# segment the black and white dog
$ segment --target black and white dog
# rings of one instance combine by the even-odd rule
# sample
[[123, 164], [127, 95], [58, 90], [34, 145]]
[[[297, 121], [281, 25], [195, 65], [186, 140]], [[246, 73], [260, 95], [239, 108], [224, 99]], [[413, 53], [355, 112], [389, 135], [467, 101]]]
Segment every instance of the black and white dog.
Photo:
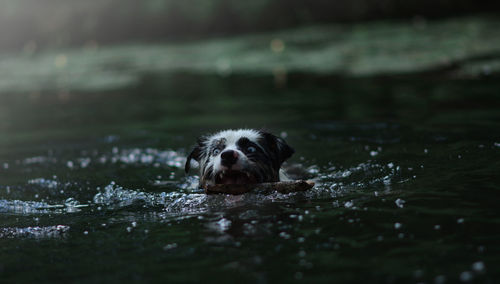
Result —
[[197, 144], [187, 158], [185, 168], [186, 174], [190, 170], [192, 158], [199, 163], [200, 175], [200, 187], [205, 189], [209, 186], [217, 184], [243, 184], [269, 182], [276, 182], [287, 178], [281, 168], [282, 163], [293, 155], [294, 150], [281, 138], [266, 132], [248, 129], [241, 129], [237, 130], [225, 130], [212, 135], [200, 137]]

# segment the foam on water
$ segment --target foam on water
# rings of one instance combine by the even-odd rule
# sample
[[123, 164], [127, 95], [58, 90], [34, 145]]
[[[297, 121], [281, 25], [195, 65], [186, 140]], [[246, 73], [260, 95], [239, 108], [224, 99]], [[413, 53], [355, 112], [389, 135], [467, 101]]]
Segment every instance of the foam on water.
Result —
[[34, 238], [38, 239], [53, 238], [57, 238], [66, 236], [71, 227], [64, 225], [54, 225], [56, 226], [37, 227], [39, 226], [32, 227], [16, 228], [18, 227], [0, 228], [0, 238]]

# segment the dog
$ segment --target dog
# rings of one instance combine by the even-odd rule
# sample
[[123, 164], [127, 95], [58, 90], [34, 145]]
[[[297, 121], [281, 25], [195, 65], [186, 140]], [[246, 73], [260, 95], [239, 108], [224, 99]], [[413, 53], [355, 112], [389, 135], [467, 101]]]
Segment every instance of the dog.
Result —
[[196, 160], [199, 164], [199, 186], [204, 189], [217, 184], [250, 184], [268, 182], [276, 182], [288, 179], [281, 167], [284, 162], [294, 154], [294, 149], [287, 144], [283, 139], [267, 132], [250, 129], [238, 129], [221, 131], [212, 135], [203, 136], [199, 138], [197, 144], [187, 158], [185, 166], [185, 172], [188, 173], [191, 167], [191, 160]]

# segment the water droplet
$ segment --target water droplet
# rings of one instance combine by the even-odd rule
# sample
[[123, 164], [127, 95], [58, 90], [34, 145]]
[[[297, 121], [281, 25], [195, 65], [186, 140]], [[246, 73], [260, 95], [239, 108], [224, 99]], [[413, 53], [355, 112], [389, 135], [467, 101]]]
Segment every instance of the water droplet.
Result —
[[279, 235], [281, 238], [286, 239], [290, 239], [291, 236], [285, 232], [281, 232]]
[[177, 243], [170, 243], [172, 244], [168, 244], [163, 247], [163, 249], [167, 251], [167, 250], [171, 250], [176, 248], [178, 247]]
[[396, 229], [400, 229], [402, 226], [402, 224], [398, 222], [397, 221], [394, 225], [395, 230]]
[[303, 273], [301, 272], [296, 272], [294, 275], [295, 279], [302, 279], [303, 277]]
[[472, 269], [477, 272], [484, 272], [485, 268], [485, 266], [483, 262], [482, 261], [478, 261], [472, 264]]
[[439, 275], [434, 278], [434, 283], [437, 284], [444, 284], [446, 281], [446, 276], [442, 275]]
[[396, 207], [403, 208], [405, 203], [407, 202], [399, 198], [395, 201], [395, 204], [398, 206]]
[[352, 208], [354, 205], [355, 204], [351, 201], [348, 201], [344, 203], [344, 207], [348, 208]]
[[468, 271], [465, 271], [461, 273], [459, 277], [461, 281], [466, 282], [468, 282], [472, 280], [474, 276], [472, 272]]
[[225, 218], [221, 218], [216, 224], [217, 230], [221, 232], [227, 231], [230, 227], [232, 223], [231, 221]]

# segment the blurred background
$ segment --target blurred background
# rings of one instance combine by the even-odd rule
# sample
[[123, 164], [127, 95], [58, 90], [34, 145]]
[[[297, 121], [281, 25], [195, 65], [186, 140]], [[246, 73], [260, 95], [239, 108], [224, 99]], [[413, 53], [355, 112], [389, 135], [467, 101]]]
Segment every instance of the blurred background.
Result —
[[500, 37], [498, 33], [498, 13], [500, 6], [497, 1], [443, 0], [404, 1], [384, 0], [324, 1], [257, 0], [248, 2], [227, 0], [155, 0], [135, 1], [131, 0], [79, 1], [45, 0], [0, 0], [0, 92], [40, 92], [44, 90], [88, 91], [129, 87], [143, 80], [144, 74], [183, 71], [224, 75], [235, 74], [273, 74], [282, 84], [286, 73], [333, 74], [363, 76], [440, 71], [440, 75], [453, 75], [461, 78], [497, 74], [499, 69]]
[[500, 7], [497, 1], [445, 0], [400, 1], [390, 0], [377, 1], [373, 0], [334, 1], [318, 0], [307, 1], [291, 0], [258, 0], [247, 2], [228, 0], [188, 0], [184, 1], [166, 0], [147, 0], [138, 2], [133, 0], [77, 1], [47, 0], [2, 0], [0, 15], [0, 48], [6, 50], [25, 51], [56, 47], [98, 45], [138, 41], [158, 42], [216, 37], [294, 28], [301, 26], [322, 25], [336, 23], [351, 23], [390, 19], [399, 19], [405, 21], [413, 21], [415, 25], [422, 27], [427, 19], [435, 19], [482, 13], [492, 13]]

